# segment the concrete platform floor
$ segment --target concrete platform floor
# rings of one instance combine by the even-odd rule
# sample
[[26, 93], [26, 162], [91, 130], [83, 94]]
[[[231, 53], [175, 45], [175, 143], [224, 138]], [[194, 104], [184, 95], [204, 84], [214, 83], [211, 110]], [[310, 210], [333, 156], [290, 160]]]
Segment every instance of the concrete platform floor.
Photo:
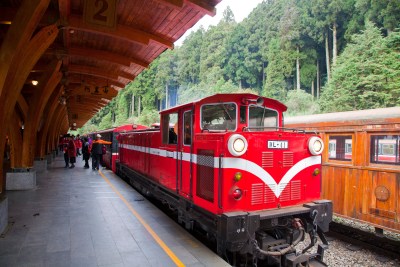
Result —
[[[198, 241], [109, 170], [94, 171], [90, 169], [84, 169], [82, 158], [77, 158], [76, 167], [72, 169], [64, 168], [63, 157], [57, 157], [48, 167], [47, 171], [37, 174], [37, 189], [25, 191], [7, 191], [9, 206], [9, 227], [0, 238], [0, 266], [82, 266], [87, 267], [98, 266], [230, 266]], [[162, 242], [156, 242], [157, 236]]]

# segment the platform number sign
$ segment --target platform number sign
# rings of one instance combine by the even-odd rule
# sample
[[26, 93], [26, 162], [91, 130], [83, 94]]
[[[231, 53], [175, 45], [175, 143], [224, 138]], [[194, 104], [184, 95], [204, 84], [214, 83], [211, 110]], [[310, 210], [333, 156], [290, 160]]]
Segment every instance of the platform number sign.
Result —
[[116, 4], [118, 0], [85, 0], [84, 16], [85, 22], [89, 24], [93, 24], [107, 27], [112, 28], [116, 28]]

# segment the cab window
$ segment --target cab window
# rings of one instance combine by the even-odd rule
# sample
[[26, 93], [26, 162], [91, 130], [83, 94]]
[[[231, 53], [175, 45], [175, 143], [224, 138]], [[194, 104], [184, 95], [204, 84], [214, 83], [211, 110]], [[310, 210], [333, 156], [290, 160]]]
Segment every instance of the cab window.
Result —
[[275, 130], [278, 126], [278, 112], [261, 106], [251, 105], [249, 105], [249, 130], [262, 130], [260, 131], [267, 130]]
[[178, 114], [176, 113], [172, 113], [170, 114], [163, 114], [162, 117], [162, 138], [163, 144], [177, 144], [178, 136], [177, 126], [178, 118]]
[[215, 104], [206, 104], [201, 107], [201, 129], [205, 130], [214, 131], [221, 131], [232, 130], [232, 131], [236, 129], [237, 119], [237, 111], [236, 104], [232, 103], [219, 103]]

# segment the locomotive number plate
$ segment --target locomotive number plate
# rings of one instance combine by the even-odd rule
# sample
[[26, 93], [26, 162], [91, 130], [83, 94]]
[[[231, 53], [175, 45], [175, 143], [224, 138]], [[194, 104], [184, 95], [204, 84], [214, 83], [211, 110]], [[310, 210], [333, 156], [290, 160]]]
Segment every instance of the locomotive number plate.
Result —
[[288, 141], [275, 141], [271, 140], [273, 141], [268, 141], [267, 146], [270, 149], [288, 149]]

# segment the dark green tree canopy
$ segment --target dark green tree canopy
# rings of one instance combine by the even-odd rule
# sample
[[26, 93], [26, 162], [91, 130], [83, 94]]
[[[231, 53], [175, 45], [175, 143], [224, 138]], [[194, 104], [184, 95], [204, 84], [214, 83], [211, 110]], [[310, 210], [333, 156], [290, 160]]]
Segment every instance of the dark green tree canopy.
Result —
[[184, 103], [219, 92], [232, 92], [249, 91], [280, 100], [288, 104], [291, 115], [312, 113], [321, 111], [325, 112], [395, 106], [400, 104], [400, 44], [399, 28], [400, 12], [400, 0], [264, 0], [240, 23], [236, 22], [232, 10], [228, 7], [223, 14], [223, 18], [218, 24], [207, 29], [202, 28], [190, 34], [182, 44], [173, 50], [166, 51], [121, 92], [86, 125], [92, 131], [94, 127], [107, 128], [128, 122], [150, 124], [158, 120], [158, 111], [168, 106]]

